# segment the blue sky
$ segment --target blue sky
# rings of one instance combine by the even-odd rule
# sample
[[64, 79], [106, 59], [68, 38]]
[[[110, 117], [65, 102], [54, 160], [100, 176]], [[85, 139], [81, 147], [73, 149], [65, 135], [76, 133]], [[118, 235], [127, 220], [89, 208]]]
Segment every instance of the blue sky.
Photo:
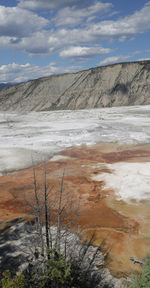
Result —
[[94, 67], [120, 62], [150, 59], [150, 1], [136, 0], [114, 0], [110, 1], [88, 0], [8, 0], [0, 0], [0, 82], [20, 82], [54, 74], [73, 72]]

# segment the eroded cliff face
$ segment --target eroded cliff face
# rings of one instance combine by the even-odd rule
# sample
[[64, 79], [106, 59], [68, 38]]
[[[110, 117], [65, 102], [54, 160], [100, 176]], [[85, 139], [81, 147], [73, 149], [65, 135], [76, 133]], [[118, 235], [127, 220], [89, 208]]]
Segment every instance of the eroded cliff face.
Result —
[[150, 61], [141, 61], [139, 62], [115, 64], [110, 66], [94, 68], [76, 73], [51, 76], [34, 80], [12, 87], [0, 91], [0, 110], [21, 111], [34, 111], [76, 109], [82, 109], [117, 106], [130, 105], [141, 105], [150, 104]]

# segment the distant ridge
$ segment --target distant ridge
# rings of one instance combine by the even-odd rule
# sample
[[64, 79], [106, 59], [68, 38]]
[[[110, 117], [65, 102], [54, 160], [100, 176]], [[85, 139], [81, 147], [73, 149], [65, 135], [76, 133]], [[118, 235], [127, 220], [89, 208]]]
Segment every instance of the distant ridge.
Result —
[[75, 73], [56, 75], [54, 75], [33, 80], [14, 86], [4, 89], [0, 91], [0, 110], [19, 111], [39, 111], [75, 109], [84, 109], [104, 107], [108, 107], [130, 105], [143, 105], [150, 104], [150, 60], [144, 60], [146, 61], [128, 62], [120, 63], [99, 67], [93, 68]]
[[17, 85], [16, 83], [0, 83], [0, 90], [2, 90], [9, 87]]

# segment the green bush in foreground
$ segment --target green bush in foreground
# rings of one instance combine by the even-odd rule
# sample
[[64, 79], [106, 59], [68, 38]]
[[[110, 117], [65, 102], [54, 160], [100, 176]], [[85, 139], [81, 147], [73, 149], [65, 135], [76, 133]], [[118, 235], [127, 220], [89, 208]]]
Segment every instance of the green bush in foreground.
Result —
[[11, 275], [10, 271], [6, 270], [3, 274], [3, 279], [1, 281], [1, 285], [0, 287], [5, 288], [23, 288], [24, 286], [24, 276], [25, 275], [21, 274], [12, 279], [11, 276]]
[[49, 251], [49, 259], [45, 261], [44, 267], [42, 269], [37, 265], [31, 266], [25, 274], [25, 287], [45, 288], [49, 287], [54, 288], [73, 288], [72, 285], [73, 278], [71, 276], [71, 266], [70, 262], [66, 260], [62, 254], [58, 251], [54, 249], [50, 250]]
[[129, 287], [130, 288], [150, 288], [150, 256], [148, 256], [145, 263], [143, 268], [142, 273], [140, 276], [135, 276], [132, 283]]
[[7, 270], [2, 274], [2, 278], [0, 282], [0, 287], [3, 288], [76, 288], [73, 284], [74, 280], [73, 273], [70, 261], [67, 261], [61, 253], [55, 249], [51, 249], [53, 250], [49, 250], [49, 258], [47, 261], [46, 259], [44, 263], [37, 262], [36, 264], [31, 262], [25, 272], [20, 274], [20, 275], [13, 278], [11, 276], [11, 272]]
[[[22, 273], [18, 276], [11, 278], [11, 273], [7, 270], [2, 274], [3, 278], [0, 281], [0, 287], [3, 288], [89, 288], [96, 287], [96, 283], [97, 279], [90, 278], [90, 272], [89, 267], [91, 266], [86, 267], [82, 267], [82, 259], [77, 259], [72, 261], [68, 261], [59, 251], [55, 249], [50, 249], [52, 250], [48, 250], [49, 259], [44, 260], [44, 262], [37, 258], [35, 262], [29, 262], [28, 268]], [[93, 258], [94, 260], [94, 255]]]
[[48, 261], [47, 259], [47, 270], [45, 275], [43, 275], [43, 285], [42, 287], [48, 286], [53, 287], [57, 287], [64, 288], [69, 287], [73, 288], [71, 284], [73, 279], [72, 280], [71, 273], [71, 265], [69, 261], [66, 261], [62, 254], [55, 250], [51, 252], [52, 256]]

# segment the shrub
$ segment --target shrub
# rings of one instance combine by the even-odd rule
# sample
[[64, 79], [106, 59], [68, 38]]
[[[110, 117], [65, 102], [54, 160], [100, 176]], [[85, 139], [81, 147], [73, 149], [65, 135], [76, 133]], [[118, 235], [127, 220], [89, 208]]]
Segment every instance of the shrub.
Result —
[[12, 279], [11, 276], [11, 275], [10, 271], [6, 270], [3, 274], [3, 279], [1, 280], [1, 284], [0, 282], [2, 288], [23, 288], [24, 286], [24, 276], [25, 275], [21, 274]]
[[71, 269], [71, 265], [69, 261], [65, 260], [64, 256], [58, 251], [55, 249], [54, 249], [50, 251], [49, 252], [50, 259], [47, 260], [45, 264], [46, 264], [46, 268], [44, 272], [45, 273], [41, 273], [40, 278], [40, 287], [45, 288], [45, 287], [58, 288], [73, 288], [71, 282], [72, 284]]
[[129, 287], [130, 288], [150, 288], [150, 256], [148, 256], [143, 267], [143, 268], [142, 272], [140, 276], [135, 276], [132, 283]]

